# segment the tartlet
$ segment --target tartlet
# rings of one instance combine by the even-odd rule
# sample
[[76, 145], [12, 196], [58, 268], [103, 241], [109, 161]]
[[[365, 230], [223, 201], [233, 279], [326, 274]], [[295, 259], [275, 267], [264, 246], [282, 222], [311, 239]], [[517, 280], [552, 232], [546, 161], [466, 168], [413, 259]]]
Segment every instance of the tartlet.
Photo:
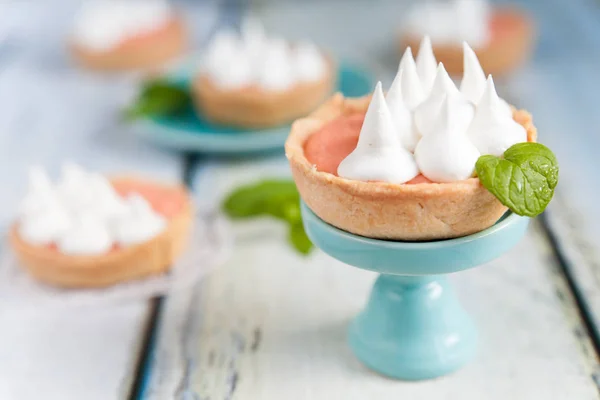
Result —
[[124, 39], [120, 44], [115, 47], [105, 50], [100, 50], [87, 47], [76, 40], [72, 39], [69, 44], [70, 51], [75, 59], [81, 64], [90, 69], [105, 71], [146, 70], [157, 69], [171, 61], [175, 60], [184, 53], [187, 43], [186, 31], [185, 26], [181, 18], [173, 17], [170, 22], [149, 32]]
[[267, 90], [255, 85], [237, 89], [226, 89], [214, 84], [206, 74], [200, 73], [194, 81], [192, 87], [194, 103], [199, 113], [206, 117], [211, 122], [234, 127], [258, 129], [272, 127], [284, 124], [306, 115], [322, 104], [332, 92], [336, 80], [334, 63], [328, 59], [328, 70], [320, 79], [312, 82], [296, 82], [291, 88], [281, 91], [275, 91]]
[[[493, 9], [490, 22], [491, 40], [486, 45], [473, 48], [484, 71], [488, 74], [498, 76], [508, 73], [523, 63], [531, 53], [535, 37], [535, 31], [533, 21], [524, 13], [515, 9]], [[463, 51], [461, 43], [443, 44], [433, 42], [432, 46], [438, 62], [442, 62], [448, 72], [453, 75], [459, 75], [463, 73]], [[407, 32], [403, 32], [400, 38], [400, 50], [404, 51], [407, 46], [418, 50], [423, 37]]]
[[[382, 182], [366, 182], [341, 178], [331, 173], [317, 170], [316, 166], [308, 160], [305, 154], [305, 145], [309, 137], [337, 118], [365, 114], [370, 102], [371, 96], [353, 99], [337, 94], [307, 117], [294, 122], [285, 146], [286, 155], [290, 163], [294, 179], [303, 200], [314, 213], [326, 222], [343, 230], [366, 237], [393, 240], [420, 241], [445, 239], [463, 236], [478, 232], [493, 225], [507, 210], [476, 178], [448, 183], [395, 184]], [[513, 119], [526, 129], [528, 142], [536, 142], [537, 133], [530, 114], [523, 110], [513, 110]]]
[[[186, 189], [182, 186], [162, 184], [131, 177], [116, 177], [109, 180], [117, 192], [123, 195], [133, 192], [140, 194], [160, 213], [167, 217], [168, 221], [164, 230], [156, 236], [145, 242], [122, 248], [113, 248], [109, 253], [98, 255], [69, 255], [61, 253], [53, 246], [40, 246], [30, 244], [19, 235], [18, 221], [10, 227], [9, 241], [21, 265], [35, 278], [45, 283], [61, 287], [76, 288], [89, 287], [103, 287], [166, 272], [173, 266], [173, 262], [183, 251], [187, 244], [192, 224], [193, 214], [192, 201]], [[166, 207], [161, 209], [159, 204], [160, 200], [148, 195], [149, 192], [162, 196], [176, 198], [179, 204], [177, 209]]]

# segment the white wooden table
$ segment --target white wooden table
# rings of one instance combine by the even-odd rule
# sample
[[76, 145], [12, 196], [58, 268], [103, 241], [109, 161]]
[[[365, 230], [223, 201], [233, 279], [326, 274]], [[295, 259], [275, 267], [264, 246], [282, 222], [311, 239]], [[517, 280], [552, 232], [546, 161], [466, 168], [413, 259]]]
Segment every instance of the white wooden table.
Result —
[[[456, 374], [432, 381], [409, 383], [385, 379], [367, 370], [352, 356], [345, 343], [345, 329], [350, 318], [363, 306], [375, 275], [343, 265], [319, 252], [302, 259], [286, 246], [284, 229], [272, 220], [235, 224], [236, 249], [231, 259], [194, 289], [175, 294], [158, 302], [138, 302], [80, 310], [20, 310], [0, 304], [0, 400], [58, 399], [125, 399], [129, 398], [202, 400], [439, 399], [590, 400], [599, 398], [598, 363], [600, 308], [599, 243], [595, 235], [600, 216], [595, 206], [600, 189], [596, 176], [600, 138], [595, 131], [600, 115], [596, 111], [596, 93], [600, 93], [600, 80], [593, 78], [600, 61], [600, 1], [576, 0], [569, 6], [559, 0], [522, 0], [536, 15], [541, 35], [536, 55], [527, 67], [497, 85], [502, 95], [532, 112], [542, 140], [555, 150], [561, 163], [561, 185], [546, 219], [533, 222], [525, 239], [507, 255], [483, 267], [451, 276], [459, 295], [480, 328], [481, 342], [477, 360]], [[127, 80], [118, 82], [74, 70], [62, 55], [60, 35], [38, 34], [37, 39], [23, 39], [9, 57], [4, 54], [0, 35], [0, 182], [4, 187], [0, 226], [6, 227], [22, 191], [27, 164], [38, 162], [56, 171], [62, 159], [72, 159], [102, 171], [132, 170], [172, 179], [184, 178], [184, 156], [162, 151], [134, 139], [114, 118], [116, 107], [129, 95]], [[256, 2], [253, 7], [271, 29], [291, 37], [310, 37], [343, 58], [364, 64], [389, 84], [398, 60], [392, 40], [404, 4], [391, 0], [355, 2]], [[204, 204], [217, 202], [235, 185], [264, 177], [290, 175], [284, 157], [276, 156], [259, 160], [197, 160], [192, 176], [193, 189]], [[33, 10], [31, 19], [61, 21]], [[68, 11], [55, 10], [65, 19]], [[372, 32], [361, 28], [372, 24]]]
[[[55, 2], [25, 1], [0, 1], [0, 130], [0, 182], [3, 188], [0, 212], [0, 226], [3, 230], [10, 224], [20, 198], [26, 190], [28, 166], [32, 164], [44, 165], [56, 177], [63, 161], [70, 160], [81, 164], [90, 169], [103, 172], [133, 172], [159, 179], [180, 180], [184, 177], [184, 155], [166, 152], [139, 141], [119, 122], [118, 111], [130, 98], [135, 87], [131, 78], [100, 76], [80, 71], [72, 65], [65, 52], [64, 40], [77, 0]], [[78, 399], [87, 400], [107, 400], [129, 398], [139, 361], [150, 309], [148, 300], [80, 309], [30, 309], [0, 303], [0, 399], [13, 400], [45, 399], [52, 400]], [[205, 18], [199, 17], [198, 22], [212, 23], [209, 9]], [[0, 246], [0, 257], [6, 256], [7, 249], [4, 243]]]
[[[285, 246], [283, 228], [267, 221], [235, 225], [237, 251], [228, 264], [204, 281], [196, 293], [197, 300], [178, 316], [173, 305], [184, 296], [169, 298], [164, 317], [183, 318], [189, 322], [174, 328], [167, 323], [162, 324], [152, 371], [163, 380], [153, 385], [157, 400], [176, 392], [202, 399], [483, 399], [599, 399], [596, 322], [600, 320], [600, 305], [595, 226], [600, 220], [594, 206], [600, 188], [593, 166], [598, 164], [594, 150], [600, 148], [593, 128], [597, 119], [593, 97], [600, 83], [593, 79], [600, 49], [600, 3], [592, 1], [573, 2], [569, 8], [557, 0], [539, 3], [532, 0], [525, 5], [535, 13], [540, 31], [540, 44], [530, 65], [498, 84], [501, 93], [515, 103], [532, 111], [542, 140], [555, 149], [561, 163], [561, 183], [557, 197], [545, 219], [533, 222], [525, 239], [507, 255], [485, 266], [451, 276], [462, 300], [479, 325], [482, 341], [476, 361], [451, 376], [427, 382], [410, 383], [388, 380], [369, 371], [356, 361], [345, 344], [345, 330], [348, 322], [364, 305], [375, 275], [345, 266], [319, 252], [303, 260]], [[342, 57], [365, 63], [389, 84], [397, 61], [392, 40], [403, 5], [392, 1], [297, 4], [290, 2], [258, 4], [256, 10], [272, 28], [293, 37], [310, 36]], [[282, 157], [260, 161], [223, 162], [210, 165], [198, 180], [196, 188], [210, 187], [223, 194], [240, 182], [289, 172]], [[173, 364], [182, 366], [172, 376], [167, 372]], [[372, 33], [357, 27], [374, 26]]]

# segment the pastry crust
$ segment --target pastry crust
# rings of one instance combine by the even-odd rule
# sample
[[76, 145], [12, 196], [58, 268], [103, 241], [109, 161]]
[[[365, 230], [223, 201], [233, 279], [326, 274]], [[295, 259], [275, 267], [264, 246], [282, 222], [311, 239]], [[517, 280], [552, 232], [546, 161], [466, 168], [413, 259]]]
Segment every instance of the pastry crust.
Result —
[[[448, 183], [395, 184], [382, 182], [366, 182], [344, 179], [329, 173], [319, 171], [305, 158], [304, 145], [307, 139], [327, 122], [341, 116], [348, 116], [358, 113], [366, 113], [370, 100], [370, 96], [352, 99], [336, 94], [330, 100], [309, 116], [294, 122], [285, 146], [286, 155], [290, 163], [294, 179], [303, 200], [313, 212], [325, 221], [336, 227], [355, 234], [372, 238], [411, 241], [437, 240], [463, 236], [478, 232], [493, 225], [508, 209], [481, 185], [478, 178]], [[537, 133], [530, 114], [523, 110], [513, 110], [513, 118], [527, 130], [528, 142], [536, 141]]]
[[[168, 225], [162, 233], [146, 242], [113, 251], [105, 255], [83, 256], [66, 255], [46, 246], [35, 246], [24, 241], [19, 235], [16, 221], [11, 227], [9, 234], [9, 241], [20, 263], [32, 276], [41, 281], [56, 286], [73, 288], [92, 287], [104, 287], [165, 272], [172, 267], [174, 261], [184, 250], [188, 241], [193, 218], [193, 208], [191, 199], [186, 189], [180, 186], [153, 183], [151, 184], [170, 190], [186, 199], [180, 211], [168, 221]], [[114, 182], [142, 181], [138, 178], [118, 177], [110, 180]]]
[[[534, 24], [528, 16], [517, 10], [505, 9], [494, 10], [494, 16], [508, 18], [514, 21], [514, 28], [509, 31], [504, 31], [500, 37], [493, 37], [486, 47], [473, 48], [485, 73], [497, 76], [508, 73], [523, 63], [531, 53], [534, 41]], [[462, 44], [433, 44], [432, 45], [437, 61], [442, 63], [450, 75], [461, 75], [463, 71], [463, 53]], [[410, 46], [414, 51], [419, 48], [422, 37], [405, 33], [400, 39], [401, 51]]]
[[278, 92], [264, 90], [256, 86], [233, 90], [224, 90], [212, 83], [210, 78], [205, 74], [199, 74], [194, 81], [192, 87], [195, 106], [198, 112], [214, 123], [235, 127], [257, 129], [272, 127], [288, 123], [313, 111], [332, 93], [336, 77], [334, 64], [330, 59], [328, 71], [319, 81], [299, 83], [287, 90]]
[[69, 47], [74, 58], [83, 65], [91, 69], [105, 71], [119, 71], [140, 69], [147, 70], [159, 68], [168, 62], [175, 59], [183, 53], [187, 44], [186, 34], [183, 21], [179, 18], [173, 18], [171, 22], [153, 32], [146, 35], [129, 39], [112, 49], [104, 51], [100, 51], [88, 48], [72, 40]]

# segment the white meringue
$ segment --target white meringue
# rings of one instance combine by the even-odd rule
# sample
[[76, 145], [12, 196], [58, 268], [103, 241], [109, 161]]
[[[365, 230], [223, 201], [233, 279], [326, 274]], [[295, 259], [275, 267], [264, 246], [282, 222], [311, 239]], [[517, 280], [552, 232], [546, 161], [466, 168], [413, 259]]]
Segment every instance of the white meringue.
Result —
[[246, 17], [242, 22], [240, 29], [241, 36], [247, 50], [251, 51], [258, 52], [262, 51], [262, 46], [264, 45], [267, 38], [264, 26], [262, 24], [257, 18], [253, 17]]
[[407, 63], [412, 60], [413, 65], [415, 63], [411, 47], [407, 46], [400, 60], [399, 66], [399, 70], [405, 68]]
[[58, 203], [52, 183], [46, 172], [40, 166], [32, 166], [29, 170], [29, 175], [28, 190], [25, 196], [19, 206], [19, 215], [23, 217], [28, 215], [33, 214], [55, 207]]
[[230, 29], [223, 29], [216, 33], [214, 38], [210, 43], [204, 55], [203, 62], [203, 69], [208, 73], [212, 73], [216, 71], [236, 56], [243, 48], [242, 43], [235, 32]]
[[314, 44], [303, 42], [294, 47], [292, 64], [295, 69], [295, 75], [298, 80], [302, 82], [312, 82], [320, 80], [327, 72], [327, 64], [323, 56], [319, 50]]
[[151, 31], [167, 24], [172, 18], [172, 11], [167, 0], [88, 0], [83, 3], [76, 17], [73, 33], [73, 39], [85, 47], [98, 51], [107, 51], [116, 47], [128, 38]]
[[491, 74], [487, 80], [485, 89], [467, 133], [470, 139], [477, 148], [481, 154], [500, 156], [510, 147], [515, 144], [527, 141], [527, 131], [509, 115], [506, 112], [505, 105], [497, 95]]
[[403, 98], [403, 82], [404, 70], [400, 69], [393, 81], [391, 86], [386, 95], [386, 101], [399, 138], [402, 145], [411, 152], [413, 152], [417, 143], [420, 139], [420, 135], [414, 126], [412, 114], [409, 109]]
[[203, 71], [211, 77], [213, 83], [218, 86], [225, 89], [238, 89], [252, 84], [255, 78], [254, 73], [254, 66], [248, 56], [244, 45], [233, 31], [225, 30], [217, 34], [217, 35], [209, 47], [204, 59], [203, 67]]
[[416, 60], [416, 69], [422, 85], [425, 97], [430, 93], [436, 75], [437, 63], [433, 50], [431, 40], [429, 36], [425, 35], [421, 41], [418, 54]]
[[[263, 61], [262, 57], [268, 45], [268, 38], [266, 34], [265, 29], [261, 22], [256, 17], [246, 17], [240, 26], [241, 42], [242, 48], [238, 51], [244, 54], [244, 61], [240, 60], [239, 62], [244, 62], [250, 66], [254, 79]], [[220, 68], [218, 64], [216, 68]]]
[[[463, 42], [464, 60], [464, 71], [460, 89], [461, 93], [471, 102], [477, 106], [480, 101], [486, 85], [486, 78], [476, 54], [466, 42]], [[503, 112], [512, 117], [512, 110], [509, 104], [504, 99], [500, 99], [502, 112]]]
[[89, 189], [94, 197], [93, 211], [99, 214], [104, 219], [110, 222], [113, 219], [126, 213], [127, 211], [127, 207], [124, 200], [116, 191], [108, 179], [101, 174], [93, 173], [89, 175]]
[[433, 182], [450, 182], [467, 179], [473, 176], [475, 164], [480, 155], [479, 151], [470, 141], [461, 126], [461, 122], [457, 112], [459, 105], [448, 96], [444, 96], [442, 103], [440, 114], [437, 119], [436, 129], [421, 139], [415, 150], [415, 159], [422, 174]]
[[57, 203], [53, 206], [35, 213], [31, 213], [24, 216], [20, 219], [18, 227], [19, 234], [24, 241], [33, 245], [47, 245], [55, 242], [61, 238], [72, 226], [72, 221], [67, 212]]
[[466, 100], [456, 87], [446, 71], [442, 63], [439, 63], [434, 83], [431, 92], [426, 100], [415, 109], [414, 116], [416, 126], [421, 135], [425, 136], [435, 128], [436, 122], [435, 116], [439, 115], [442, 103], [447, 96], [449, 101], [457, 104], [453, 109], [457, 114], [456, 119], [460, 129], [466, 129], [473, 118], [474, 112], [474, 106]]
[[478, 104], [486, 85], [486, 80], [484, 72], [475, 53], [467, 43], [468, 42], [463, 42], [463, 78], [461, 82], [460, 90], [467, 99], [476, 105]]
[[250, 63], [241, 53], [229, 60], [228, 64], [220, 66], [222, 67], [213, 73], [213, 82], [219, 86], [226, 89], [240, 89], [252, 85], [254, 82], [254, 72]]
[[88, 179], [88, 173], [78, 165], [71, 162], [65, 162], [62, 167], [62, 173], [61, 178], [57, 185], [56, 190], [57, 194], [61, 199], [61, 201], [65, 208], [70, 211], [78, 212], [87, 208], [94, 200], [93, 194], [88, 190], [86, 190]]
[[411, 111], [415, 109], [425, 98], [425, 94], [423, 90], [422, 85], [418, 76], [416, 66], [409, 46], [405, 51], [401, 59], [398, 72], [403, 70], [401, 82], [403, 97], [406, 104]]
[[455, 36], [458, 41], [467, 41], [471, 46], [480, 47], [486, 45], [490, 40], [491, 36], [489, 24], [491, 12], [491, 7], [488, 0], [454, 0], [454, 27], [457, 31]]
[[263, 56], [263, 62], [258, 75], [258, 84], [263, 88], [272, 91], [282, 91], [291, 87], [295, 82], [294, 69], [291, 60], [291, 51], [288, 45], [283, 39], [278, 38], [270, 40]]
[[20, 236], [27, 242], [34, 245], [56, 244], [59, 251], [65, 254], [80, 255], [89, 255], [102, 254], [110, 251], [114, 243], [125, 245], [141, 242], [155, 236], [165, 228], [167, 222], [165, 218], [154, 212], [146, 200], [136, 194], [125, 201], [115, 190], [109, 181], [102, 175], [85, 171], [76, 164], [66, 163], [63, 167], [62, 179], [58, 185], [53, 185], [42, 169], [34, 167], [30, 170], [29, 192], [22, 203], [18, 227]]
[[328, 73], [328, 63], [326, 57], [312, 44], [304, 42], [292, 47], [289, 43], [280, 38], [268, 38], [261, 23], [254, 18], [246, 18], [240, 28], [241, 37], [231, 30], [226, 30], [216, 35], [205, 54], [201, 70], [210, 77], [212, 82], [219, 87], [232, 90], [238, 89], [250, 86], [258, 86], [269, 91], [281, 91], [286, 90], [298, 83], [305, 82], [315, 82]]
[[490, 8], [486, 0], [450, 0], [446, 2], [419, 2], [408, 12], [404, 27], [408, 33], [415, 36], [422, 36], [429, 35], [433, 44], [457, 44], [464, 40], [472, 45], [478, 47], [486, 45], [490, 39], [489, 25], [490, 13]]
[[59, 251], [64, 254], [71, 255], [98, 255], [106, 253], [110, 251], [113, 245], [113, 240], [105, 222], [98, 216], [92, 213], [90, 214], [82, 214], [72, 225], [70, 229], [63, 233], [56, 243]]
[[122, 246], [129, 246], [144, 242], [151, 239], [161, 233], [166, 228], [166, 222], [165, 218], [155, 212], [147, 201], [142, 197], [138, 195], [132, 195], [127, 198], [127, 202], [129, 210], [128, 214], [120, 218], [115, 222], [114, 226], [115, 240]]
[[364, 181], [381, 181], [393, 183], [404, 183], [415, 177], [419, 172], [412, 154], [402, 147], [394, 126], [382, 89], [381, 82], [378, 82], [375, 89], [362, 126], [356, 149], [343, 160], [338, 167], [338, 175], [343, 178]]

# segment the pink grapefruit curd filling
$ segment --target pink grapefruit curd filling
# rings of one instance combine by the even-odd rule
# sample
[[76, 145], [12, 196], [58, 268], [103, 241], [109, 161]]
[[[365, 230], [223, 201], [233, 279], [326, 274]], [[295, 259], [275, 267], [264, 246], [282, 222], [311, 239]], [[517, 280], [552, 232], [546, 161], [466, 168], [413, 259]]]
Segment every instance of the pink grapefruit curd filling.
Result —
[[[348, 156], [356, 147], [365, 115], [360, 113], [347, 116], [341, 116], [330, 121], [325, 124], [308, 138], [304, 146], [304, 152], [305, 156], [310, 163], [316, 166], [317, 170], [321, 172], [326, 172], [337, 176], [337, 169], [342, 160]], [[432, 182], [420, 174], [405, 184], [431, 183]]]

